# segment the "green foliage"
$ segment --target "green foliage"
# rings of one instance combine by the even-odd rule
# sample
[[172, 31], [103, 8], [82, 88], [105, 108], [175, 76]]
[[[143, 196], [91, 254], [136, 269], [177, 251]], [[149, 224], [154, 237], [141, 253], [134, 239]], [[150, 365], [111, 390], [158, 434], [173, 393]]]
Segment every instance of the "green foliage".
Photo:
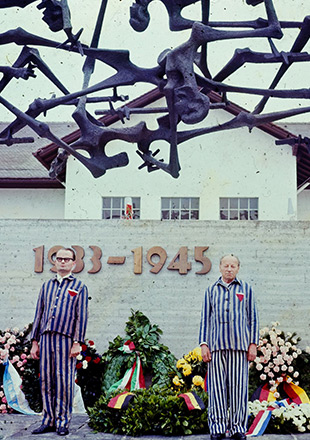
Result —
[[[174, 391], [168, 389], [162, 390], [153, 387], [146, 390], [139, 390], [135, 391], [135, 397], [131, 400], [127, 409], [121, 410], [114, 409], [107, 406], [109, 399], [103, 396], [98, 400], [94, 408], [90, 409], [89, 413], [90, 419], [90, 427], [96, 431], [100, 431], [118, 434], [135, 436], [152, 434], [157, 435], [165, 435], [169, 436], [178, 435], [189, 435], [202, 432], [208, 433], [207, 415], [207, 411], [194, 410], [189, 411], [183, 399], [179, 397]], [[197, 392], [207, 407], [207, 396], [205, 392]]]
[[151, 378], [151, 386], [164, 387], [170, 385], [170, 377], [171, 371], [176, 372], [176, 359], [166, 346], [159, 342], [162, 331], [157, 325], [152, 325], [149, 320], [142, 312], [131, 310], [131, 315], [128, 320], [125, 327], [126, 337], [122, 339], [119, 335], [110, 343], [107, 351], [103, 354], [102, 358], [105, 364], [102, 390], [105, 394], [112, 385], [122, 378], [127, 370], [132, 367], [136, 356], [136, 353], [127, 354], [121, 351], [123, 344], [129, 340], [135, 344], [136, 350], [139, 354], [142, 364], [144, 375]]

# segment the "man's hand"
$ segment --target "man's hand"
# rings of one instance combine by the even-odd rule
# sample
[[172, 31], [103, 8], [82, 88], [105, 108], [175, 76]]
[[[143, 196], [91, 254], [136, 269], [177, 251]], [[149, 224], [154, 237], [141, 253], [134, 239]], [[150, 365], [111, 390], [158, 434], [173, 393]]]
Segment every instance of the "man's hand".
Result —
[[38, 342], [34, 340], [32, 342], [31, 352], [30, 350], [30, 355], [32, 359], [38, 360], [40, 356], [40, 352]]
[[211, 353], [209, 348], [206, 344], [202, 344], [201, 346], [201, 350], [202, 358], [204, 362], [210, 362], [211, 360]]
[[74, 342], [71, 349], [70, 353], [70, 357], [75, 357], [79, 355], [81, 350], [80, 344], [78, 342]]
[[257, 348], [256, 344], [250, 344], [249, 348], [248, 349], [247, 358], [249, 362], [254, 361], [257, 356]]

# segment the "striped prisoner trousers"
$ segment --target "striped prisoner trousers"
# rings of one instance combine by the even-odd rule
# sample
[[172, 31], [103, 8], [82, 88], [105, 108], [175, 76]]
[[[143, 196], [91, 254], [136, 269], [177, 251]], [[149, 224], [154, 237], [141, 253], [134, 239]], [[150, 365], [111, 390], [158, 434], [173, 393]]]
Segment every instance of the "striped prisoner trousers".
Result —
[[248, 367], [247, 352], [234, 350], [219, 350], [212, 353], [212, 358], [208, 366], [207, 384], [209, 397], [208, 412], [209, 426], [211, 434], [225, 434], [228, 426], [230, 436], [238, 432], [243, 433], [247, 432], [248, 402]]
[[72, 345], [72, 338], [61, 334], [47, 332], [42, 335], [40, 341], [40, 378], [43, 407], [43, 417], [42, 424], [49, 426], [62, 427], [68, 427], [71, 417], [74, 393], [75, 375], [75, 368], [76, 362], [75, 358], [70, 358], [69, 356]]

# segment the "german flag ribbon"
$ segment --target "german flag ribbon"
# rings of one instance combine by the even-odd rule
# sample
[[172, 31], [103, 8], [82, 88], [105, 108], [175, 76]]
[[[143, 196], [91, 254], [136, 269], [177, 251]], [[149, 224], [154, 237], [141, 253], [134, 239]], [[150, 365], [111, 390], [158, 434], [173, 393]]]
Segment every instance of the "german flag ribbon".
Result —
[[205, 408], [205, 406], [201, 398], [194, 392], [188, 392], [186, 393], [181, 394], [177, 397], [179, 397], [183, 398], [187, 406], [188, 410], [193, 410], [195, 409], [200, 410], [204, 410]]
[[134, 393], [128, 392], [125, 391], [125, 392], [119, 394], [111, 399], [108, 404], [108, 407], [116, 409], [127, 409], [128, 405], [130, 401], [135, 395]]

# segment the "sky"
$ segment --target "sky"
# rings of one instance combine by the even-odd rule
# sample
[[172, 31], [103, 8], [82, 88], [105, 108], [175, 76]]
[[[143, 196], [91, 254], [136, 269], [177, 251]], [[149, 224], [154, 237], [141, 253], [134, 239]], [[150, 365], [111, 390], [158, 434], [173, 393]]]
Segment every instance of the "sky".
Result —
[[[141, 67], [152, 67], [157, 65], [157, 58], [162, 51], [168, 48], [174, 48], [189, 38], [190, 31], [173, 32], [169, 30], [167, 11], [160, 0], [153, 1], [149, 7], [151, 22], [146, 31], [141, 33], [136, 32], [129, 26], [129, 10], [132, 0], [109, 0], [99, 43], [99, 48], [112, 49], [126, 49], [130, 51], [131, 61]], [[36, 8], [40, 2], [39, 0], [24, 8], [13, 7], [0, 10], [0, 34], [19, 26], [29, 32], [62, 43], [66, 38], [63, 30], [54, 34], [42, 20], [42, 12]], [[82, 68], [85, 58], [79, 54], [51, 48], [38, 47], [40, 55], [68, 90], [72, 92], [82, 89], [83, 77]], [[26, 80], [13, 79], [0, 95], [24, 112], [35, 98], [49, 99], [53, 96], [62, 96], [61, 92], [36, 69], [37, 77]], [[263, 4], [254, 7], [247, 5], [245, 0], [212, 0], [210, 21], [255, 19], [260, 16], [265, 18], [265, 9]], [[89, 45], [100, 6], [102, 0], [68, 0], [71, 13], [71, 20], [74, 34], [82, 27], [84, 29], [80, 41]], [[210, 70], [213, 75], [230, 59], [236, 48], [250, 47], [254, 50], [263, 51], [271, 51], [266, 39], [240, 40], [224, 41], [210, 44], [208, 49]], [[244, 66], [224, 82], [228, 84], [268, 88], [277, 69], [276, 65], [266, 66], [252, 64]], [[294, 19], [302, 21], [308, 11], [305, 2], [301, 0], [274, 0], [274, 4], [280, 20]], [[296, 63], [282, 80], [279, 87], [286, 88], [293, 88], [309, 87], [306, 80], [310, 73], [310, 63]], [[11, 66], [23, 48], [14, 44], [0, 45], [0, 66]], [[73, 110], [73, 106], [63, 106], [47, 113], [45, 121], [70, 121]], [[130, 100], [155, 87], [146, 83], [127, 87], [119, 88], [119, 94], [129, 95]], [[113, 74], [114, 70], [97, 61], [91, 84], [95, 84]], [[290, 49], [297, 34], [297, 30], [286, 31], [283, 39], [274, 41], [279, 51]], [[253, 98], [246, 95], [232, 94], [228, 97], [233, 101], [251, 110], [258, 101], [257, 97]], [[308, 105], [295, 100], [291, 103], [275, 100], [266, 107], [266, 112], [293, 106]], [[200, 6], [198, 2], [183, 10], [183, 15], [194, 20], [200, 20]], [[0, 121], [11, 121], [15, 117], [0, 104]], [[92, 105], [87, 108], [92, 114], [96, 108], [104, 109], [103, 103], [96, 107]], [[97, 95], [101, 96], [108, 94], [106, 91]], [[305, 115], [304, 120], [309, 121], [309, 116]], [[309, 43], [305, 49], [309, 49]]]

